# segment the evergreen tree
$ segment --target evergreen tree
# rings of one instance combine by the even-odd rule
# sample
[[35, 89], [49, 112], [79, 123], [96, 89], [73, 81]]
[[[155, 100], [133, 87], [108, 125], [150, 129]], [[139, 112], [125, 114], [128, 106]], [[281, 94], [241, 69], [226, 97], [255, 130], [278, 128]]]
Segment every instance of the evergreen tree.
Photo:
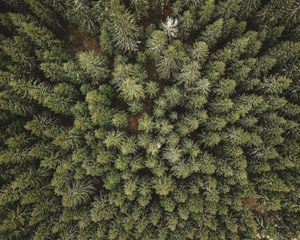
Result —
[[139, 36], [139, 29], [136, 23], [133, 15], [125, 8], [123, 4], [118, 1], [120, 0], [112, 0], [110, 8], [109, 15], [111, 23], [111, 32], [113, 39], [116, 44], [121, 50], [128, 51], [137, 51], [139, 42], [138, 38]]
[[162, 239], [237, 239], [257, 240], [270, 239], [296, 239], [300, 232], [299, 204], [300, 76], [300, 35], [299, 0], [189, 0], [185, 1], [143, 0], [65, 0], [22, 1], [6, 0], [0, 2], [0, 189], [0, 239]]

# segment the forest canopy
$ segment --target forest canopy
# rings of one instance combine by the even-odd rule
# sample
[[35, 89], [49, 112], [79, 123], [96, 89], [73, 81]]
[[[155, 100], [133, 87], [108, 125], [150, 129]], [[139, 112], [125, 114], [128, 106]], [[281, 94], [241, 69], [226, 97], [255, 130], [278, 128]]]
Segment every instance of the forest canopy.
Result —
[[0, 240], [57, 240], [114, 240], [191, 240], [286, 240], [299, 239], [300, 226], [300, 0], [29, 0], [0, 0]]

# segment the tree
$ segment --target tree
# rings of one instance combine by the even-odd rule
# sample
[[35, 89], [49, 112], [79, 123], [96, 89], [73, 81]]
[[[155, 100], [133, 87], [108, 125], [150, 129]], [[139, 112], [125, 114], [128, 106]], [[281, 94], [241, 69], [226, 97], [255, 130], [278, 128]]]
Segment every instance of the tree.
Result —
[[299, 201], [300, 77], [300, 35], [299, 0], [189, 0], [185, 1], [145, 0], [61, 0], [25, 1], [7, 0], [0, 3], [0, 190], [0, 239], [162, 239], [236, 239], [295, 239], [300, 230]]
[[201, 34], [200, 39], [200, 40], [205, 42], [208, 46], [210, 48], [211, 48], [216, 44], [219, 37], [221, 36], [222, 32], [223, 23], [223, 19], [218, 19], [213, 23], [207, 26], [204, 32]]
[[155, 127], [155, 123], [153, 122], [153, 118], [151, 117], [147, 114], [146, 114], [141, 117], [143, 118], [140, 118], [138, 125], [138, 129], [145, 132], [146, 133], [148, 133], [152, 131]]
[[122, 144], [121, 147], [121, 153], [125, 155], [130, 154], [134, 154], [136, 152], [137, 148], [137, 146], [135, 138], [131, 137], [130, 138], [126, 138]]
[[55, 39], [54, 34], [46, 28], [41, 26], [38, 26], [38, 23], [31, 17], [16, 13], [10, 13], [9, 16], [10, 21], [13, 23], [19, 33], [26, 36], [39, 48], [45, 49], [49, 49], [50, 47], [54, 47], [59, 45], [60, 43], [59, 41]]
[[30, 115], [35, 112], [35, 106], [31, 104], [30, 105], [30, 100], [26, 99], [23, 98], [11, 93], [10, 91], [2, 91], [0, 94], [0, 109], [5, 110], [14, 114], [15, 114], [23, 116]]
[[116, 211], [116, 209], [112, 206], [109, 204], [108, 199], [104, 198], [106, 197], [101, 196], [100, 198], [96, 199], [96, 201], [92, 203], [93, 207], [91, 210], [91, 216], [93, 221], [96, 222], [100, 222], [104, 220], [108, 220], [112, 219]]
[[108, 73], [108, 69], [106, 68], [104, 59], [97, 55], [95, 51], [92, 51], [88, 52], [83, 52], [78, 54], [79, 62], [80, 66], [85, 72], [85, 73], [91, 77], [93, 81], [97, 82], [101, 82], [107, 78]]
[[163, 154], [164, 159], [168, 160], [171, 164], [174, 163], [178, 162], [181, 158], [181, 151], [180, 149], [176, 147], [171, 146], [167, 148], [166, 148]]
[[90, 14], [92, 5], [88, 1], [84, 0], [67, 0], [66, 3], [59, 3], [61, 4], [65, 4], [65, 10], [67, 10], [66, 14], [65, 18], [66, 17], [80, 26], [82, 30], [87, 32], [88, 33], [93, 33], [97, 32], [97, 26], [94, 15]]
[[29, 39], [18, 37], [20, 36], [15, 36], [12, 40], [10, 39], [3, 40], [3, 44], [2, 48], [3, 50], [6, 55], [10, 56], [11, 60], [15, 63], [22, 66], [23, 67], [18, 67], [18, 71], [26, 71], [27, 69], [32, 70], [36, 67], [36, 63], [34, 59], [35, 58], [31, 56], [32, 52], [33, 51], [29, 41], [27, 40]]
[[124, 134], [121, 132], [114, 132], [116, 131], [109, 133], [106, 137], [104, 143], [108, 148], [113, 147], [117, 147], [121, 146], [122, 143], [124, 138]]
[[237, 0], [239, 1], [231, 0], [226, 0], [228, 1], [221, 2], [220, 1], [216, 7], [216, 15], [225, 19], [228, 19], [230, 16], [235, 17], [238, 13], [241, 8], [241, 2], [243, 1]]
[[118, 112], [116, 113], [115, 113], [112, 119], [112, 123], [115, 127], [120, 128], [125, 128], [127, 125], [128, 124], [127, 115], [125, 112]]
[[176, 38], [175, 37], [177, 36], [178, 28], [177, 30], [178, 21], [177, 19], [173, 19], [169, 17], [168, 16], [165, 23], [162, 23], [162, 27], [165, 33], [170, 37]]
[[147, 41], [147, 51], [151, 57], [152, 57], [157, 60], [165, 49], [167, 44], [167, 40], [166, 35], [163, 31], [156, 30], [151, 33], [150, 37]]
[[196, 21], [194, 16], [191, 12], [191, 11], [188, 10], [184, 12], [182, 17], [181, 20], [182, 24], [180, 25], [181, 35], [184, 39], [187, 39], [195, 28], [195, 23]]
[[159, 74], [162, 79], [167, 79], [171, 77], [171, 72], [178, 70], [180, 65], [184, 58], [185, 54], [182, 48], [182, 44], [180, 41], [176, 41], [171, 45], [169, 45], [168, 49], [164, 51], [157, 63], [157, 70]]
[[54, 139], [66, 129], [61, 125], [59, 127], [59, 121], [49, 114], [47, 113], [43, 113], [39, 115], [35, 115], [31, 121], [27, 122], [25, 126], [24, 127], [29, 130], [34, 134], [38, 136], [44, 136], [49, 138]]
[[275, 76], [268, 79], [265, 79], [260, 85], [260, 87], [264, 92], [272, 94], [277, 94], [282, 93], [282, 91], [289, 87], [289, 85], [291, 82], [292, 81], [285, 77], [275, 77]]
[[164, 177], [159, 178], [154, 180], [154, 188], [157, 194], [162, 195], [160, 196], [165, 196], [169, 194], [172, 190], [174, 187], [174, 183], [171, 177], [164, 176]]
[[70, 186], [66, 186], [66, 191], [63, 195], [63, 205], [67, 207], [71, 207], [76, 206], [80, 204], [84, 203], [88, 201], [90, 197], [90, 194], [94, 191], [94, 187], [92, 186], [90, 182], [86, 181], [82, 181], [80, 182], [76, 182]]
[[46, 4], [44, 3], [40, 3], [35, 1], [29, 0], [24, 1], [29, 5], [29, 7], [32, 11], [35, 14], [47, 25], [54, 29], [56, 28], [54, 27], [61, 27], [59, 22], [57, 14]]
[[139, 100], [144, 98], [145, 96], [143, 87], [140, 83], [139, 85], [139, 79], [135, 78], [128, 78], [121, 83], [120, 82], [119, 89], [120, 93], [121, 91], [121, 96], [127, 101], [131, 101], [135, 100], [139, 101]]
[[135, 22], [134, 16], [118, 1], [120, 0], [113, 0], [111, 3], [109, 14], [111, 23], [111, 28], [113, 39], [114, 41], [121, 50], [128, 51], [134, 51], [138, 50], [138, 46], [139, 42], [138, 38], [139, 36], [139, 29]]
[[203, 26], [207, 24], [210, 20], [212, 16], [215, 6], [215, 0], [206, 0], [204, 4], [201, 7], [201, 9], [198, 14], [199, 18], [199, 23]]
[[197, 61], [199, 64], [203, 64], [205, 61], [208, 55], [208, 47], [206, 43], [201, 41], [199, 41], [195, 43], [192, 51], [192, 55], [193, 59]]
[[198, 80], [199, 82], [200, 74], [200, 67], [198, 63], [196, 62], [192, 62], [184, 65], [178, 77], [179, 83], [180, 84], [182, 83], [187, 91], [190, 90], [194, 91], [193, 90], [195, 85], [197, 85]]
[[130, 103], [135, 102], [141, 102], [139, 101], [145, 98], [144, 87], [144, 74], [141, 69], [139, 65], [125, 64], [119, 64], [121, 65], [117, 65], [115, 70], [114, 77], [113, 81], [116, 85], [117, 86], [121, 96], [125, 101]]
[[261, 3], [261, 1], [259, 0], [245, 0], [247, 1], [243, 1], [241, 7], [242, 12], [240, 13], [243, 15], [249, 16], [250, 15], [260, 7]]

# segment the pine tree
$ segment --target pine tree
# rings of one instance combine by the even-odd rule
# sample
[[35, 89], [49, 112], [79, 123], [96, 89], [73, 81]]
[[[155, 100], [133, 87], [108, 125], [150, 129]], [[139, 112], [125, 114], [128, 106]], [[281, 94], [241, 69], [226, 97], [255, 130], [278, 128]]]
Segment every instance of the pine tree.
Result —
[[152, 32], [150, 37], [147, 42], [147, 51], [151, 57], [152, 57], [157, 60], [158, 60], [162, 53], [165, 49], [167, 44], [167, 40], [166, 35], [163, 31], [157, 31], [157, 30]]
[[66, 3], [62, 3], [60, 4], [65, 4], [65, 8], [67, 12], [62, 14], [66, 14], [65, 18], [66, 17], [72, 21], [70, 22], [74, 22], [79, 25], [82, 29], [88, 33], [92, 33], [97, 32], [97, 27], [94, 15], [92, 14], [91, 13], [91, 3], [85, 0], [67, 0]]
[[170, 177], [164, 176], [164, 177], [156, 179], [153, 186], [158, 195], [164, 196], [168, 195], [170, 192], [174, 187], [174, 183]]
[[66, 186], [66, 191], [63, 196], [62, 204], [67, 207], [72, 207], [77, 205], [83, 203], [87, 202], [89, 200], [89, 196], [93, 191], [94, 188], [93, 187], [90, 182], [84, 181], [80, 182], [76, 182], [70, 186]]
[[200, 37], [200, 40], [204, 41], [208, 46], [210, 48], [211, 48], [216, 44], [219, 37], [221, 36], [223, 24], [223, 19], [219, 19], [214, 22], [214, 23], [207, 26], [204, 32], [203, 31]]
[[125, 1], [115, 0], [65, 0], [23, 1], [7, 0], [1, 2], [0, 27], [0, 156], [0, 239], [216, 239], [295, 239], [299, 233], [299, 149], [300, 85], [299, 4], [297, 0], [223, 0], [154, 1], [136, 0]]
[[93, 51], [89, 52], [83, 52], [78, 55], [79, 60], [79, 64], [86, 74], [90, 76], [95, 82], [102, 81], [107, 78], [108, 72], [108, 71], [105, 65], [104, 59], [101, 59], [101, 57], [97, 56], [95, 52]]
[[111, 3], [109, 15], [110, 16], [112, 36], [114, 41], [121, 50], [128, 51], [134, 51], [138, 50], [138, 46], [139, 42], [138, 38], [139, 36], [139, 31], [138, 27], [135, 22], [134, 16], [118, 1], [120, 0], [115, 0], [111, 2]]
[[171, 45], [169, 45], [168, 49], [165, 50], [161, 56], [157, 63], [157, 70], [159, 74], [162, 79], [167, 79], [171, 77], [171, 72], [179, 68], [185, 56], [185, 54], [182, 48], [182, 44], [180, 41], [176, 41]]
[[57, 15], [47, 4], [29, 0], [24, 1], [26, 2], [33, 13], [39, 18], [47, 25], [54, 29], [58, 26], [59, 27], [61, 27], [60, 24], [58, 20], [58, 16]]

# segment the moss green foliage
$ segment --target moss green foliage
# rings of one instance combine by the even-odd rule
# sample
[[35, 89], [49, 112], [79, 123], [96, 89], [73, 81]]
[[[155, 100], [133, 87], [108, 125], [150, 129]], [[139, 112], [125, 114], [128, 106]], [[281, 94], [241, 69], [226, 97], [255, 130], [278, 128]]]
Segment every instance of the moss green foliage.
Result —
[[84, 0], [0, 0], [0, 239], [7, 240], [45, 239], [78, 240], [112, 239], [127, 240], [183, 240], [188, 239], [211, 240], [257, 240], [262, 239], [293, 240], [300, 231], [300, 0]]

